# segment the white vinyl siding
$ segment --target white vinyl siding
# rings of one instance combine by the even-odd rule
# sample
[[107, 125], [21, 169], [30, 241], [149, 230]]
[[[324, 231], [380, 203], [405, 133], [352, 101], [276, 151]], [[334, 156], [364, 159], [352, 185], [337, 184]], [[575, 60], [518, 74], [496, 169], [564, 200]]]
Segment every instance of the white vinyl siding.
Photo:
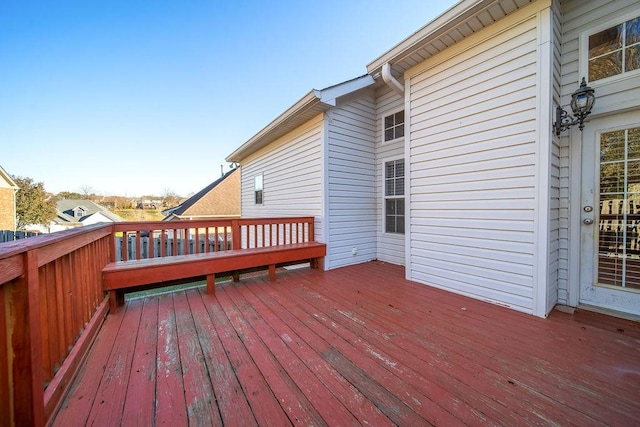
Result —
[[[580, 180], [581, 134], [574, 138], [569, 136], [578, 130], [563, 133], [559, 139], [560, 183], [560, 226], [558, 283], [558, 303], [575, 306], [578, 302], [580, 249]], [[633, 15], [640, 16], [640, 7], [637, 0], [583, 1], [562, 1], [561, 43], [560, 98], [555, 101], [561, 105], [567, 105], [573, 92], [578, 88], [581, 78], [587, 76], [587, 70], [581, 64], [582, 55], [586, 55], [581, 48], [581, 34], [587, 34], [594, 29]], [[620, 78], [588, 84], [595, 89], [596, 101], [591, 117], [606, 115], [627, 109], [637, 107], [637, 101], [640, 97], [640, 79], [636, 78]]]
[[[537, 88], [537, 20], [535, 15], [510, 27], [501, 27], [500, 31], [489, 29], [478, 35], [476, 44], [471, 40], [408, 71], [410, 116], [410, 145], [407, 166], [410, 182], [410, 279], [526, 312], [532, 313], [535, 283], [537, 200]], [[548, 196], [548, 188], [539, 192]]]
[[[242, 182], [241, 186], [242, 200], [242, 217], [315, 216], [315, 240], [321, 240], [322, 232], [322, 169], [321, 150], [323, 114], [320, 115], [244, 160], [241, 165]], [[254, 176], [263, 175], [263, 204], [255, 205]]]
[[393, 159], [404, 158], [404, 148], [405, 138], [384, 142], [384, 117], [404, 109], [404, 99], [386, 85], [376, 92], [377, 109], [376, 114], [376, 127], [377, 131], [376, 138], [376, 209], [377, 215], [376, 219], [377, 241], [377, 259], [399, 265], [405, 265], [405, 235], [384, 233], [384, 162]]
[[357, 100], [337, 107], [327, 113], [327, 166], [329, 246], [325, 263], [329, 269], [368, 261], [376, 258], [376, 201], [375, 178], [375, 117], [374, 100], [372, 96], [363, 96]]

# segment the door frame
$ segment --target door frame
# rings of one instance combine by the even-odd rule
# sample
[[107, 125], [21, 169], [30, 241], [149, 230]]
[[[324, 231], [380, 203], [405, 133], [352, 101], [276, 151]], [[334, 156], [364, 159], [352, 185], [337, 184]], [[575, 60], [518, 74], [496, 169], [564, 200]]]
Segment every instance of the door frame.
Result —
[[[585, 215], [582, 209], [583, 201], [582, 196], [583, 184], [582, 180], [583, 172], [583, 157], [588, 155], [583, 148], [583, 142], [586, 137], [593, 138], [595, 151], [598, 142], [599, 134], [625, 127], [635, 127], [640, 126], [640, 119], [638, 119], [638, 110], [592, 118], [586, 125], [583, 133], [573, 127], [570, 133], [571, 176], [570, 191], [570, 244], [570, 253], [569, 276], [575, 279], [569, 281], [567, 300], [568, 305], [575, 307], [581, 305], [581, 285], [583, 272], [581, 259], [583, 246], [582, 237], [582, 221]], [[595, 186], [598, 172], [594, 170], [594, 182], [588, 185]], [[615, 310], [615, 308], [595, 306], [605, 310]], [[592, 162], [595, 167], [596, 161], [594, 151]], [[598, 227], [597, 222], [594, 217], [593, 227]], [[591, 244], [597, 244], [594, 239]]]

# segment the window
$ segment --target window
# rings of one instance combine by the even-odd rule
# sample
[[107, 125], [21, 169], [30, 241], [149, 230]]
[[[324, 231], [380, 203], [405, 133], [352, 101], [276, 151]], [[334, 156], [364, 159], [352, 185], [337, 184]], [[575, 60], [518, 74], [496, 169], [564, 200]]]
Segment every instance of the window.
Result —
[[385, 117], [384, 122], [384, 142], [389, 141], [394, 139], [399, 138], [404, 136], [404, 111], [401, 111], [394, 114]]
[[618, 75], [622, 75], [640, 69], [640, 17], [636, 17], [588, 36], [588, 76], [590, 82], [599, 80]]
[[255, 204], [263, 204], [263, 177], [264, 176], [261, 175], [254, 177], [254, 196]]
[[384, 203], [385, 215], [385, 232], [392, 233], [404, 234], [405, 215], [404, 182], [405, 170], [404, 159], [385, 162], [385, 178], [384, 187], [385, 199]]

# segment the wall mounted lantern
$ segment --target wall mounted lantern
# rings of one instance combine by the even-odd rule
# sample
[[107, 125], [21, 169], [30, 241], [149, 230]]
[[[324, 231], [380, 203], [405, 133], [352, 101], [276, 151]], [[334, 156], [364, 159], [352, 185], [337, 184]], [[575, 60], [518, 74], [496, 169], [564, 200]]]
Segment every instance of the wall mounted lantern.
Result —
[[556, 135], [559, 136], [561, 132], [577, 124], [579, 125], [579, 129], [582, 131], [584, 127], [584, 119], [590, 114], [595, 102], [594, 90], [586, 84], [585, 78], [583, 76], [580, 86], [572, 95], [572, 99], [570, 105], [574, 115], [574, 117], [569, 116], [568, 112], [560, 107], [556, 107], [556, 120], [553, 125], [554, 130]]

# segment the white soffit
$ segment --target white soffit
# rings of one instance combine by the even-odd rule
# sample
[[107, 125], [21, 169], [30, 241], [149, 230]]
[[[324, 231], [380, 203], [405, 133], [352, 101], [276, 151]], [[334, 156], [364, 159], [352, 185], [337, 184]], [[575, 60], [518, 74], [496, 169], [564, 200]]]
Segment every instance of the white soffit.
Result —
[[536, 0], [463, 0], [458, 3], [391, 49], [367, 65], [368, 73], [374, 75], [380, 72], [384, 63], [391, 63], [394, 76], [403, 76], [406, 70], [454, 45], [469, 36], [489, 26], [517, 10], [526, 6]]

